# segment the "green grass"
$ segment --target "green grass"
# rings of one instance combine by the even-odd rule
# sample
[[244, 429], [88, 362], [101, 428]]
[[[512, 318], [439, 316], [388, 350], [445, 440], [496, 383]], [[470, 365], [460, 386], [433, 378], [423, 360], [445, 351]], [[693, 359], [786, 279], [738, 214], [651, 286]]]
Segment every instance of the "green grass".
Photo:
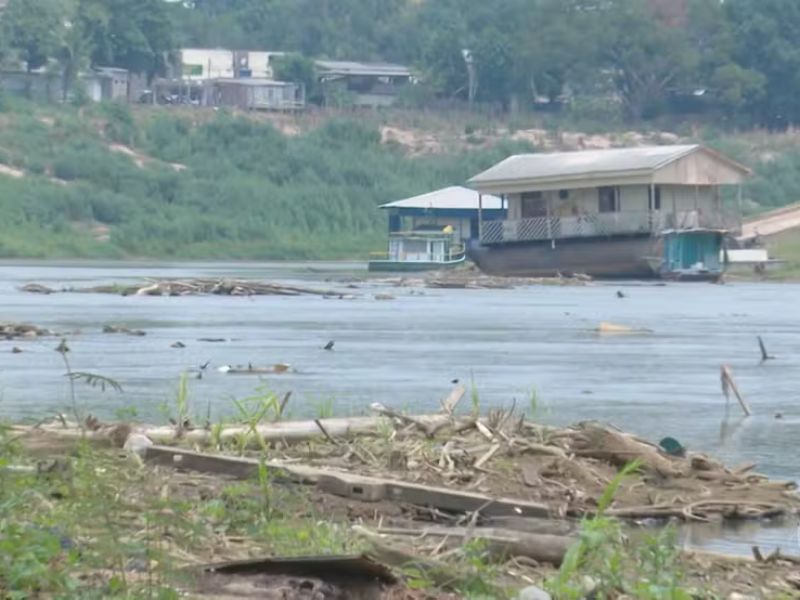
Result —
[[[521, 114], [501, 119], [491, 115], [404, 110], [295, 116], [260, 115], [236, 116], [228, 113], [173, 107], [128, 107], [120, 105], [42, 106], [0, 97], [0, 163], [26, 173], [22, 179], [0, 174], [0, 258], [73, 258], [279, 259], [362, 258], [385, 247], [386, 215], [377, 208], [380, 204], [463, 181], [511, 153], [532, 150], [528, 145], [507, 141], [516, 129], [537, 127], [553, 131], [618, 132], [617, 124], [581, 116], [581, 112], [562, 115]], [[753, 167], [756, 175], [745, 187], [750, 212], [800, 199], [800, 155], [795, 134], [770, 134], [765, 132], [727, 133], [709, 126], [693, 135]], [[399, 143], [381, 143], [380, 128], [386, 125], [432, 139], [439, 152], [418, 156]], [[135, 155], [110, 149], [121, 144], [135, 151]], [[293, 127], [294, 135], [283, 135], [276, 126]]]
[[185, 583], [179, 569], [188, 554], [206, 562], [214, 559], [214, 547], [227, 537], [245, 538], [251, 551], [266, 556], [334, 555], [361, 551], [361, 543], [350, 534], [348, 523], [316, 515], [313, 505], [301, 490], [275, 485], [265, 467], [251, 480], [221, 484], [213, 495], [187, 492], [166, 473], [157, 472], [138, 463], [79, 443], [73, 456], [61, 459], [57, 469], [27, 473], [8, 472], [6, 467], [37, 464], [0, 427], [0, 598], [18, 599], [34, 597], [73, 598], [147, 598], [170, 599], [180, 597], [176, 589]]
[[[335, 118], [301, 135], [286, 137], [262, 119], [231, 116], [223, 111], [214, 114], [154, 109], [133, 113], [126, 106], [102, 105], [79, 109], [67, 106], [55, 108], [14, 103], [0, 115], [0, 163], [26, 172], [25, 178], [0, 177], [0, 257], [146, 257], [258, 259], [305, 259], [365, 256], [385, 245], [386, 215], [376, 207], [382, 203], [459, 182], [523, 146], [507, 144], [496, 147], [412, 159], [394, 146], [381, 144], [377, 124]], [[121, 143], [133, 149], [137, 155], [110, 149]], [[99, 239], [98, 227], [107, 228], [110, 240]]]

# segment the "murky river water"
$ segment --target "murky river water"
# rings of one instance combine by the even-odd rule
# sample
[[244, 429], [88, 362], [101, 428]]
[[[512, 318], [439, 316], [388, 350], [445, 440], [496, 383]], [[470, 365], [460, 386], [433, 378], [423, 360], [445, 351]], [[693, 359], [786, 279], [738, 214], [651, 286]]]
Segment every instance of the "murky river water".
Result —
[[[66, 332], [81, 331], [69, 337], [73, 370], [100, 373], [121, 382], [125, 392], [102, 391], [78, 384], [79, 401], [100, 418], [113, 418], [119, 409], [134, 407], [142, 420], [163, 420], [164, 406], [172, 406], [180, 372], [211, 360], [204, 378], [190, 380], [192, 408], [197, 415], [233, 413], [232, 399], [252, 395], [260, 384], [278, 392], [292, 390], [291, 416], [316, 415], [332, 406], [337, 413], [360, 413], [373, 401], [419, 411], [436, 410], [452, 379], [474, 380], [483, 406], [518, 404], [527, 407], [533, 388], [538, 395], [538, 417], [558, 424], [596, 418], [657, 440], [669, 434], [693, 450], [709, 451], [732, 464], [755, 461], [760, 471], [777, 478], [800, 479], [800, 453], [795, 450], [800, 426], [800, 285], [740, 284], [600, 285], [585, 287], [535, 287], [511, 290], [426, 290], [423, 296], [369, 282], [350, 290], [343, 281], [350, 276], [365, 277], [363, 266], [342, 264], [90, 264], [0, 264], [0, 321], [24, 321]], [[358, 296], [350, 301], [318, 297], [202, 297], [164, 298], [74, 294], [28, 295], [16, 289], [31, 280], [55, 287], [138, 280], [148, 276], [175, 277], [225, 276], [302, 282]], [[70, 396], [55, 339], [3, 342], [0, 346], [0, 417], [37, 419], [66, 408]], [[719, 549], [747, 551], [752, 541], [798, 551], [794, 527], [746, 528], [713, 533], [713, 540], [703, 541], [708, 532], [694, 531], [693, 542]], [[735, 402], [728, 409], [720, 391], [719, 366], [729, 364], [755, 415], [744, 420]], [[229, 364], [269, 365], [289, 362], [298, 372], [263, 378], [221, 374], [216, 368]], [[604, 320], [652, 330], [651, 335], [602, 337], [592, 330]], [[102, 334], [101, 325], [113, 323], [147, 331], [146, 337]], [[756, 336], [761, 334], [777, 359], [761, 365]], [[373, 294], [390, 291], [397, 300], [375, 301]], [[320, 349], [329, 339], [337, 342], [333, 353]], [[199, 338], [225, 338], [223, 343], [200, 342]], [[187, 348], [170, 348], [178, 340]], [[25, 352], [11, 354], [14, 344]]]

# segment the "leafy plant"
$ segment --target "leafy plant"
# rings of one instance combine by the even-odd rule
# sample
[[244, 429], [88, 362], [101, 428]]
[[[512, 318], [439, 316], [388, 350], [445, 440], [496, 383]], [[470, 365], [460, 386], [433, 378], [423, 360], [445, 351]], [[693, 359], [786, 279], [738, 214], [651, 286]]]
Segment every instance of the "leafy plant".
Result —
[[70, 372], [66, 375], [74, 381], [81, 381], [94, 388], [98, 388], [104, 393], [108, 387], [121, 394], [123, 391], [122, 385], [113, 379], [99, 374], [84, 372]]
[[[580, 540], [569, 549], [563, 561], [558, 574], [547, 583], [548, 590], [559, 600], [577, 600], [589, 594], [598, 599], [612, 598], [620, 594], [627, 594], [640, 600], [689, 600], [693, 596], [681, 586], [682, 577], [678, 561], [679, 551], [676, 544], [674, 531], [667, 529], [656, 535], [650, 536], [635, 546], [631, 545], [619, 521], [605, 516], [620, 487], [627, 477], [638, 471], [640, 464], [634, 461], [623, 468], [608, 485], [599, 499], [595, 516], [582, 521]], [[590, 580], [592, 589], [586, 588]]]

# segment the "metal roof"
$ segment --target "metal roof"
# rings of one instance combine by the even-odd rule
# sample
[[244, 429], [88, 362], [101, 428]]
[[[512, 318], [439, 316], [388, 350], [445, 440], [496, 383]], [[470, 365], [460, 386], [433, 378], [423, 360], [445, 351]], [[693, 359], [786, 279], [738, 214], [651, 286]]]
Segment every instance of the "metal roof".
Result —
[[711, 150], [699, 145], [673, 145], [552, 153], [514, 155], [470, 179], [468, 183], [480, 187], [486, 184], [520, 181], [533, 182], [560, 179], [566, 180], [593, 176], [608, 177], [627, 175], [634, 173], [652, 173], [671, 163], [697, 151], [704, 151], [745, 174], [750, 172], [747, 168]]
[[340, 61], [318, 60], [315, 63], [317, 67], [330, 74], [349, 75], [390, 76], [410, 76], [412, 71], [406, 66], [388, 63], [366, 63], [350, 61]]
[[209, 81], [214, 83], [227, 84], [233, 84], [245, 86], [260, 87], [264, 86], [271, 87], [288, 87], [292, 86], [296, 87], [298, 84], [291, 82], [282, 81], [264, 78], [223, 78], [215, 78]]
[[[444, 210], [479, 210], [479, 193], [474, 190], [458, 186], [452, 186], [410, 198], [382, 205], [381, 208], [433, 209]], [[499, 210], [503, 209], [501, 197], [483, 194], [482, 207], [486, 210]]]

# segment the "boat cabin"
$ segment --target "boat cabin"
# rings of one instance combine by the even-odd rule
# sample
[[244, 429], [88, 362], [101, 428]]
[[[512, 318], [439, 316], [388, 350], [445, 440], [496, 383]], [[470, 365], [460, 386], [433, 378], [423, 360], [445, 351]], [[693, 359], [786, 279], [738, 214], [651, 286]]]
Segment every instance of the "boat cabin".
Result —
[[447, 226], [443, 229], [425, 230], [391, 233], [389, 239], [388, 253], [375, 253], [367, 266], [370, 271], [418, 271], [435, 270], [457, 266], [466, 260], [465, 247], [457, 237], [451, 227]]
[[389, 213], [389, 231], [390, 235], [405, 231], [441, 231], [448, 226], [453, 229], [457, 239], [466, 242], [471, 239], [477, 239], [479, 235], [479, 205], [482, 201], [482, 218], [487, 221], [505, 218], [506, 212], [503, 200], [499, 197], [484, 193], [481, 200], [477, 191], [463, 187], [453, 186], [386, 204], [380, 207]]

